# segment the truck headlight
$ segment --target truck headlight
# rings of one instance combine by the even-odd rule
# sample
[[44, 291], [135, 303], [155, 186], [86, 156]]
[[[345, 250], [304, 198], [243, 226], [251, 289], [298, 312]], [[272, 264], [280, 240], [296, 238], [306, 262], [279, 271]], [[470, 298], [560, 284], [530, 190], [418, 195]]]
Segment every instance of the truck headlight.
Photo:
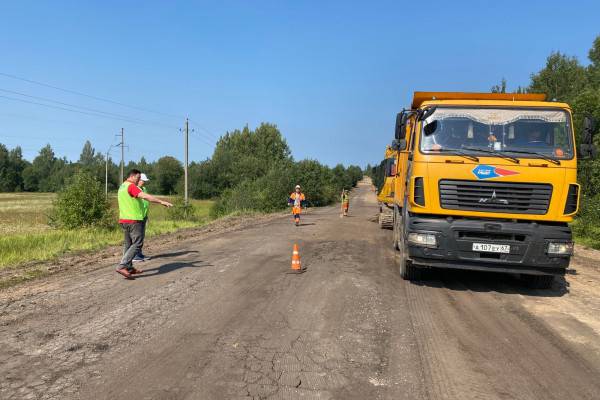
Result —
[[437, 247], [437, 240], [435, 234], [427, 233], [409, 233], [408, 238], [408, 242], [414, 245], [433, 248]]
[[548, 242], [547, 253], [549, 255], [572, 255], [574, 246], [573, 242]]

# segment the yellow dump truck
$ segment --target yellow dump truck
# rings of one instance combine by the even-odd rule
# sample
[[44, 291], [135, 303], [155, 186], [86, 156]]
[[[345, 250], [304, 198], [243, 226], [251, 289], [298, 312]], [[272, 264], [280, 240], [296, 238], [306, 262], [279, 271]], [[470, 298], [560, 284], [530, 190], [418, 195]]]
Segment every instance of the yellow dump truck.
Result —
[[394, 182], [397, 171], [396, 165], [397, 155], [397, 151], [393, 150], [391, 146], [387, 146], [383, 163], [384, 167], [384, 179], [383, 184], [377, 195], [379, 206], [379, 224], [382, 229], [391, 229], [393, 226], [393, 211], [395, 182]]
[[[550, 287], [555, 276], [564, 274], [573, 251], [572, 235], [569, 224], [578, 210], [580, 188], [577, 182], [577, 159], [571, 111], [568, 104], [546, 101], [543, 94], [461, 93], [450, 92], [415, 92], [411, 108], [398, 114], [393, 148], [398, 151], [396, 162], [399, 170], [395, 178], [393, 230], [394, 244], [399, 251], [399, 271], [403, 279], [419, 279], [423, 268], [440, 268], [519, 273], [532, 287], [545, 288]], [[586, 131], [579, 149], [581, 157], [595, 154], [592, 123], [586, 119]]]

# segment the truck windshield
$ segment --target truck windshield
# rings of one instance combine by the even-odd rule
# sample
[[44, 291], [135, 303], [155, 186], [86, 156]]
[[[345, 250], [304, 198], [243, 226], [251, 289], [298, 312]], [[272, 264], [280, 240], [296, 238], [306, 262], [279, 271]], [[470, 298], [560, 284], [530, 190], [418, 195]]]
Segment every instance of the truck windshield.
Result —
[[505, 153], [512, 156], [522, 158], [571, 159], [573, 155], [573, 149], [570, 122], [567, 112], [563, 110], [520, 108], [452, 108], [437, 107], [434, 113], [423, 122], [420, 144], [421, 151], [428, 154], [444, 153], [448, 154], [450, 150], [465, 150], [472, 154], [489, 155], [490, 151]]

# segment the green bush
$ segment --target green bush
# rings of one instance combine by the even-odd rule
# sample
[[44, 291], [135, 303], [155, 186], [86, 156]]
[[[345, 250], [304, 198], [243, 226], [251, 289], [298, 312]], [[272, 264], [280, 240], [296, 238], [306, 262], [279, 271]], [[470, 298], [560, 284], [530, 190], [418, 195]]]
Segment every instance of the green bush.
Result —
[[95, 177], [88, 172], [79, 172], [70, 179], [64, 189], [59, 192], [49, 216], [49, 224], [55, 228], [74, 229], [85, 227], [92, 227], [109, 228], [115, 226], [115, 219], [105, 195], [103, 186]]
[[579, 214], [573, 227], [575, 234], [581, 237], [592, 235], [598, 226], [598, 221], [600, 221], [600, 194], [595, 196], [583, 196], [581, 200]]
[[191, 202], [189, 202], [186, 205], [183, 197], [177, 197], [173, 202], [173, 207], [168, 209], [168, 215], [170, 219], [177, 221], [195, 221], [198, 219], [196, 211], [197, 211]]

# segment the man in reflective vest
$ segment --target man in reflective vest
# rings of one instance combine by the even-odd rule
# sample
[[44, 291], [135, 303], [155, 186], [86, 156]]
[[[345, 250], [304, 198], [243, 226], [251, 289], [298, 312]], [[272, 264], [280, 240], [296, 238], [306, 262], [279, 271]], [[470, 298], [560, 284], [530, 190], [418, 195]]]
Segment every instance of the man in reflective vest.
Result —
[[299, 226], [300, 220], [300, 216], [302, 209], [306, 202], [305, 195], [301, 191], [300, 185], [296, 185], [295, 192], [291, 193], [288, 200], [288, 204], [292, 207], [292, 214], [293, 214], [296, 226]]
[[[132, 262], [142, 262], [151, 258], [146, 256], [143, 253], [144, 240], [145, 238], [147, 225], [149, 204], [149, 201], [142, 199], [142, 209], [144, 218], [143, 223], [142, 243], [138, 252], [134, 258]], [[147, 188], [146, 190], [145, 183], [150, 180], [145, 173], [141, 173], [140, 179], [138, 185], [139, 188], [145, 193], [147, 193]]]
[[142, 200], [146, 200], [150, 202], [160, 204], [166, 207], [172, 207], [171, 203], [159, 199], [149, 194], [145, 193], [137, 186], [141, 177], [141, 172], [135, 168], [129, 171], [127, 178], [120, 187], [118, 191], [119, 217], [119, 222], [124, 234], [124, 239], [123, 256], [117, 268], [116, 272], [128, 279], [133, 279], [133, 275], [144, 272], [133, 267], [132, 261], [140, 248], [143, 240], [143, 226], [144, 216]]

